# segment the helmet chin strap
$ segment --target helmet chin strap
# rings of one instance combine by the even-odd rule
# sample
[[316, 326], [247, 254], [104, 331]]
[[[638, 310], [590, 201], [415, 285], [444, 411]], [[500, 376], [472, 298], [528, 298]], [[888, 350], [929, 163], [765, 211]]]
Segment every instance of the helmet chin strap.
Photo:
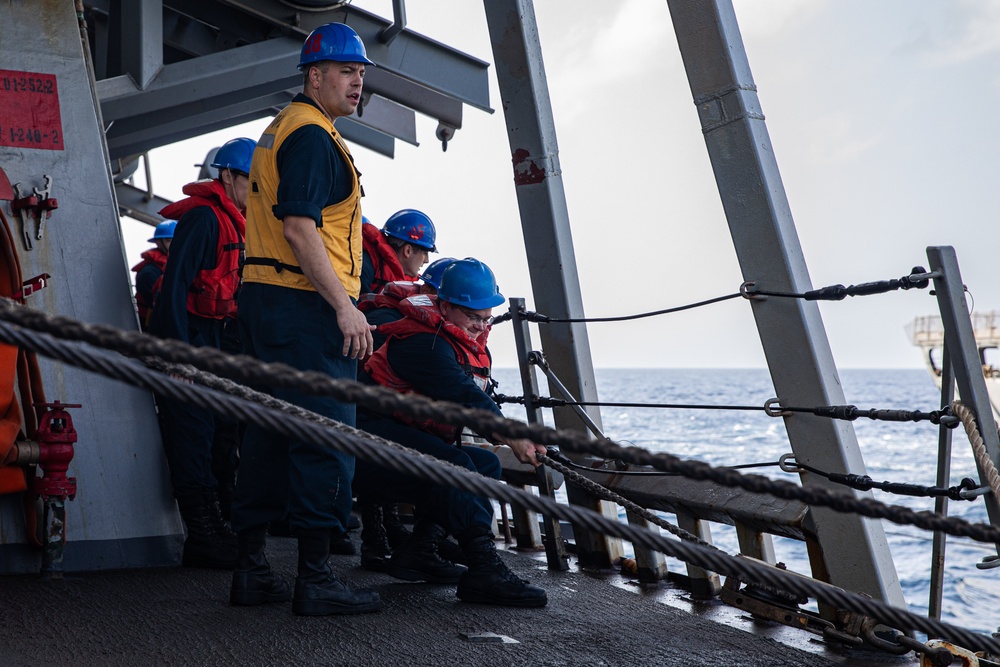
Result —
[[[219, 176], [220, 180], [223, 184], [224, 190], [227, 196], [238, 209], [245, 210], [246, 202], [240, 203], [236, 198], [235, 185], [235, 180], [236, 176], [232, 170], [228, 168], [220, 169]], [[223, 171], [228, 172], [229, 176], [229, 183], [222, 177]]]
[[[224, 169], [220, 169], [219, 178], [223, 185], [225, 193], [230, 200], [237, 204], [235, 197], [235, 187], [233, 181], [234, 177], [231, 169], [226, 168]], [[224, 172], [228, 172], [229, 176], [229, 181], [222, 177]]]

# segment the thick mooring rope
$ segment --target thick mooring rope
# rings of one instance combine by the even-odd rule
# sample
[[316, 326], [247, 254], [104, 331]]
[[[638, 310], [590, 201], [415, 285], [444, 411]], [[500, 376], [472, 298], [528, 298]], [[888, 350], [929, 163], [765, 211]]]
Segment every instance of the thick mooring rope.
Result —
[[361, 404], [382, 414], [400, 413], [411, 417], [468, 427], [478, 433], [495, 433], [514, 438], [527, 438], [546, 446], [559, 447], [569, 452], [593, 454], [599, 458], [618, 460], [754, 493], [771, 495], [784, 500], [798, 500], [811, 506], [826, 507], [841, 513], [852, 513], [989, 543], [1000, 543], [1000, 529], [989, 524], [971, 523], [957, 517], [945, 517], [928, 511], [918, 512], [902, 506], [885, 504], [868, 497], [861, 498], [815, 485], [803, 486], [758, 475], [744, 475], [730, 468], [717, 468], [703, 462], [683, 459], [666, 453], [653, 453], [637, 447], [622, 447], [605, 438], [592, 440], [582, 433], [558, 431], [542, 426], [505, 419], [485, 410], [472, 409], [415, 395], [404, 395], [382, 387], [367, 386], [349, 380], [336, 380], [323, 373], [298, 370], [283, 364], [267, 364], [246, 356], [233, 357], [209, 347], [193, 347], [183, 342], [156, 338], [135, 332], [126, 332], [110, 326], [87, 324], [68, 317], [49, 315], [0, 298], [0, 320], [11, 322], [35, 332], [43, 332], [64, 340], [81, 341], [136, 357], [158, 356], [175, 363], [189, 363], [201, 369], [254, 386], [285, 387], [316, 395], [327, 395], [346, 402]]
[[60, 361], [150, 390], [173, 400], [211, 405], [213, 410], [234, 418], [246, 421], [288, 437], [330, 447], [387, 468], [505, 502], [558, 519], [570, 521], [592, 531], [628, 540], [634, 544], [656, 550], [714, 572], [764, 584], [874, 618], [897, 629], [917, 631], [977, 650], [1000, 654], [1000, 640], [919, 615], [834, 586], [726, 554], [694, 543], [669, 539], [653, 531], [625, 524], [581, 507], [561, 504], [545, 496], [539, 496], [428, 457], [371, 442], [367, 433], [325, 428], [320, 424], [188, 382], [171, 378], [130, 360], [104, 352], [96, 352], [81, 344], [59, 341], [52, 337], [2, 322], [0, 326], [0, 341], [25, 347]]
[[567, 480], [577, 485], [595, 497], [615, 503], [632, 512], [642, 517], [649, 522], [663, 528], [680, 539], [696, 543], [709, 548], [718, 549], [718, 547], [679, 527], [661, 518], [645, 508], [598, 483], [593, 481], [553, 458], [556, 455], [551, 453], [547, 456], [539, 456], [539, 461], [564, 475]]
[[961, 420], [971, 443], [975, 458], [986, 478], [986, 482], [990, 487], [995, 498], [1000, 502], [1000, 474], [990, 457], [976, 423], [974, 414], [966, 405], [959, 400], [955, 400], [952, 404], [952, 410]]

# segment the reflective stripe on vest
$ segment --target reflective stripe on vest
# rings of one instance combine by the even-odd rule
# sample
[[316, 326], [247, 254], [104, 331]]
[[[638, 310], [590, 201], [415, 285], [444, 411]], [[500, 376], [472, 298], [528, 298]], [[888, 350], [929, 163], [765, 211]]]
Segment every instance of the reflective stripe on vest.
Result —
[[277, 202], [277, 191], [280, 179], [277, 168], [277, 153], [284, 141], [298, 128], [311, 124], [319, 125], [327, 131], [344, 161], [348, 165], [352, 183], [351, 192], [345, 200], [322, 209], [322, 226], [317, 228], [332, 266], [349, 296], [356, 299], [359, 295], [362, 258], [362, 243], [360, 198], [363, 194], [359, 177], [350, 152], [330, 120], [311, 104], [295, 101], [280, 112], [265, 131], [257, 145], [252, 159], [247, 210], [246, 262], [243, 271], [243, 282], [255, 282], [311, 291], [315, 289], [303, 273], [291, 248], [284, 237], [282, 221], [274, 217], [272, 211]]

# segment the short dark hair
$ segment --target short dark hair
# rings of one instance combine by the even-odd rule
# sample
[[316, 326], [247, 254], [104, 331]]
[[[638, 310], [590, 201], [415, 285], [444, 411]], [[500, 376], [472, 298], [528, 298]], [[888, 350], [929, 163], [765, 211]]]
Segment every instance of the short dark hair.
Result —
[[334, 61], [326, 60], [309, 63], [303, 70], [303, 87], [307, 87], [309, 80], [309, 72], [312, 67], [317, 67], [324, 75], [328, 70]]

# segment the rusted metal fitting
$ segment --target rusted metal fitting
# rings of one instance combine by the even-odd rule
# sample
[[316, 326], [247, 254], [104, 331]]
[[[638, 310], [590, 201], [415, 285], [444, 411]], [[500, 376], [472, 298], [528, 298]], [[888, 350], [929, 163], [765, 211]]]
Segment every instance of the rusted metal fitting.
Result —
[[920, 667], [946, 667], [950, 665], [957, 667], [978, 667], [982, 664], [977, 654], [967, 649], [939, 639], [931, 639], [925, 645], [925, 652], [921, 651], [920, 660]]
[[[780, 400], [776, 397], [767, 400], [764, 405], [764, 412], [771, 417], [785, 417], [793, 415], [791, 411], [780, 409]], [[775, 405], [779, 405], [777, 409], [774, 408]]]
[[740, 293], [742, 297], [748, 300], [759, 301], [763, 301], [767, 299], [767, 296], [762, 294], [756, 294], [749, 290], [755, 286], [755, 281], [746, 281], [740, 285]]
[[893, 635], [891, 639], [887, 638], [882, 634], [876, 631], [880, 628], [885, 629], [887, 627], [872, 618], [868, 617], [864, 617], [861, 627], [860, 635], [868, 644], [881, 651], [894, 655], [903, 655], [913, 650], [913, 646], [908, 646], [901, 641], [903, 637], [913, 639], [912, 635], [892, 630]]
[[37, 442], [30, 440], [22, 440], [15, 443], [3, 461], [0, 461], [0, 466], [24, 466], [37, 464], [41, 459], [41, 455], [40, 448]]
[[[799, 473], [806, 472], [804, 468], [798, 466], [796, 456], [794, 453], [787, 453], [779, 457], [778, 465], [783, 472], [792, 473]], [[788, 463], [789, 459], [793, 463]]]

